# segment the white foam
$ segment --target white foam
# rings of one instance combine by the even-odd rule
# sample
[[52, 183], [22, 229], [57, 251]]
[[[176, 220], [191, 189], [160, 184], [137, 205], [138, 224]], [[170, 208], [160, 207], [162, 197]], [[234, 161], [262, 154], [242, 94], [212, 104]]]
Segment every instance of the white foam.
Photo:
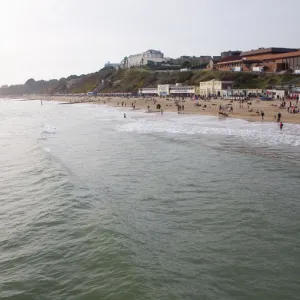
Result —
[[156, 133], [164, 133], [186, 135], [216, 135], [236, 137], [248, 142], [259, 144], [273, 145], [284, 144], [294, 146], [300, 146], [300, 125], [286, 124], [281, 132], [277, 123], [269, 123], [249, 122], [244, 120], [229, 118], [231, 119], [220, 119], [216, 117], [206, 116], [180, 116], [170, 113], [163, 116], [157, 115], [150, 116], [145, 114], [143, 118], [138, 115], [129, 119], [126, 123], [122, 123], [117, 126], [117, 131], [134, 132], [143, 134]]
[[49, 134], [53, 134], [57, 133], [57, 128], [51, 125], [47, 124], [45, 125], [44, 126], [42, 132], [42, 133]]
[[[290, 124], [284, 124], [284, 129], [280, 131], [278, 123], [271, 123], [249, 122], [245, 120], [232, 118], [225, 119], [212, 116], [198, 115], [179, 115], [175, 113], [166, 112], [163, 116], [159, 113], [145, 113], [145, 110], [132, 111], [130, 107], [115, 107], [100, 105], [99, 106], [87, 104], [91, 109], [91, 117], [99, 121], [116, 123], [116, 130], [120, 132], [135, 132], [141, 134], [161, 133], [177, 135], [192, 135], [229, 136], [256, 145], [266, 145], [274, 146], [279, 145], [300, 146], [300, 125]], [[122, 116], [126, 112], [126, 119]]]

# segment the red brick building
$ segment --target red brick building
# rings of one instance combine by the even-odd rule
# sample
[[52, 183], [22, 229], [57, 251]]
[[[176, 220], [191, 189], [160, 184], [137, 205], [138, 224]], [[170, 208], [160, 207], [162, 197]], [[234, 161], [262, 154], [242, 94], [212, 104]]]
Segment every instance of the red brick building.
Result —
[[219, 61], [216, 65], [216, 70], [233, 71], [237, 69], [246, 72], [251, 72], [253, 69], [253, 67], [260, 67], [266, 72], [278, 72], [291, 69], [292, 70], [300, 69], [300, 52], [298, 49], [282, 48], [261, 48], [263, 49], [254, 50], [243, 52], [238, 56], [227, 57]]

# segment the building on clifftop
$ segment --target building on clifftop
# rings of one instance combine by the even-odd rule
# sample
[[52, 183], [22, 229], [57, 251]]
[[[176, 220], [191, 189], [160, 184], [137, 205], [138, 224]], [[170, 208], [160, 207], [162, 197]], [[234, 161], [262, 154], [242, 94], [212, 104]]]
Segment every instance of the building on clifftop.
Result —
[[164, 55], [161, 51], [157, 50], [150, 49], [142, 53], [128, 56], [127, 58], [125, 67], [129, 68], [133, 67], [137, 67], [144, 66], [150, 64], [154, 64], [161, 63], [165, 61]]

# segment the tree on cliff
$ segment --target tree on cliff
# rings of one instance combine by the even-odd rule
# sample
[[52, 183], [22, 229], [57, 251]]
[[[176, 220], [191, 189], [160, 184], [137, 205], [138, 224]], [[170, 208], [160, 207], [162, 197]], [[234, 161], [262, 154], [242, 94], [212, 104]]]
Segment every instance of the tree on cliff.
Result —
[[191, 67], [191, 63], [188, 61], [184, 61], [182, 64], [182, 68], [190, 68]]

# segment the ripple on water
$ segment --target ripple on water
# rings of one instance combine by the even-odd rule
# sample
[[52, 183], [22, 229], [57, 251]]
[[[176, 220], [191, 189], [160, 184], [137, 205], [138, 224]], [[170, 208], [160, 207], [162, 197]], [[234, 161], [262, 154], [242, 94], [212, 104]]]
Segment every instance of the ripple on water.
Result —
[[288, 133], [283, 136], [269, 124], [255, 124], [237, 120], [220, 121], [210, 117], [191, 117], [167, 114], [160, 118], [139, 113], [128, 113], [128, 120], [120, 119], [120, 110], [92, 105], [64, 106], [45, 103], [42, 110], [39, 104], [30, 103], [10, 104], [6, 112], [12, 120], [9, 125], [0, 118], [0, 124], [6, 133], [1, 133], [0, 145], [6, 145], [0, 156], [1, 169], [0, 174], [0, 298], [13, 299], [248, 299], [299, 299], [299, 242], [300, 238], [299, 203], [299, 149], [295, 146], [299, 139], [299, 127], [286, 125]]

